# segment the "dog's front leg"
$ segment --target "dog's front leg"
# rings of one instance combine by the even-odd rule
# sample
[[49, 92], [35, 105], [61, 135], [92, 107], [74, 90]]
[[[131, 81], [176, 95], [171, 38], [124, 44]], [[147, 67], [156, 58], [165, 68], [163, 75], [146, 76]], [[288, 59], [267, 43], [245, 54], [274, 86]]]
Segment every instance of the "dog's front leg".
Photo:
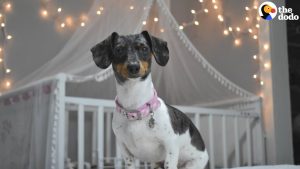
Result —
[[179, 148], [175, 143], [171, 142], [170, 144], [170, 142], [166, 144], [165, 148], [166, 152], [166, 156], [164, 165], [164, 169], [177, 169], [178, 160], [179, 154]]
[[133, 155], [132, 155], [124, 144], [118, 141], [117, 143], [120, 149], [123, 160], [124, 158], [126, 169], [135, 169], [135, 160]]

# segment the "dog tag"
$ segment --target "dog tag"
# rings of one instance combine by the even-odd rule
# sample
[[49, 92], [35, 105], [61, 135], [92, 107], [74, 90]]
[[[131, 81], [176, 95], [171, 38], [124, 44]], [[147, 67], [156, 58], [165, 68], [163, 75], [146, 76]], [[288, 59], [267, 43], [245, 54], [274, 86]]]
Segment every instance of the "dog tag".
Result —
[[149, 120], [148, 124], [150, 128], [154, 128], [155, 123], [155, 119], [153, 118], [154, 114], [154, 113], [150, 104], [148, 104], [150, 111], [149, 109], [150, 113], [150, 117], [151, 116]]

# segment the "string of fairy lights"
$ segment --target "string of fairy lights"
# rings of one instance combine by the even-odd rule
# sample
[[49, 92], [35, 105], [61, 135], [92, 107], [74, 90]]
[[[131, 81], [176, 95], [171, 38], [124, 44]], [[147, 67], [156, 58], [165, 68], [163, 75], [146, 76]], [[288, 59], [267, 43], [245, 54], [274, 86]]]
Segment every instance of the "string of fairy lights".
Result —
[[[222, 24], [223, 28], [223, 32], [224, 36], [233, 36], [233, 44], [237, 47], [241, 45], [242, 41], [241, 36], [247, 35], [254, 40], [258, 41], [258, 34], [260, 26], [259, 22], [261, 18], [258, 14], [257, 10], [259, 5], [257, 0], [254, 0], [252, 6], [244, 6], [245, 12], [245, 17], [244, 21], [245, 23], [243, 28], [240, 26], [232, 26], [227, 20], [228, 17], [224, 15], [222, 7], [221, 1], [213, 0], [198, 0], [201, 4], [199, 10], [191, 9], [190, 11], [193, 16], [192, 21], [182, 23], [179, 27], [180, 31], [190, 26], [199, 26], [200, 24], [198, 18], [200, 15], [212, 13], [216, 15], [216, 19]], [[252, 78], [256, 80], [260, 85], [264, 86], [264, 81], [260, 77], [260, 72], [257, 72], [252, 75]], [[257, 54], [253, 54], [253, 58], [259, 65], [260, 58]], [[267, 70], [270, 69], [270, 63], [264, 63], [263, 68]], [[268, 51], [269, 45], [264, 43], [263, 49]]]
[[[214, 0], [198, 0], [200, 4], [198, 9], [191, 9], [190, 11], [193, 17], [191, 21], [183, 23], [179, 25], [178, 29], [183, 31], [186, 28], [190, 26], [199, 26], [201, 25], [199, 21], [200, 16], [209, 14], [214, 15], [219, 22], [223, 28], [222, 32], [224, 36], [233, 36], [233, 45], [237, 47], [242, 46], [242, 36], [246, 35], [256, 41], [257, 41], [258, 37], [259, 26], [260, 17], [257, 12], [258, 6], [258, 0], [254, 0], [252, 4], [244, 7], [245, 11], [245, 16], [244, 23], [240, 23], [240, 25], [231, 26], [229, 21], [230, 17], [225, 15], [222, 3], [222, 1]], [[89, 19], [87, 15], [83, 14], [76, 16], [69, 15], [64, 9], [62, 4], [58, 0], [56, 4], [50, 0], [41, 0], [41, 7], [39, 11], [41, 18], [48, 20], [53, 20], [56, 28], [60, 31], [69, 30], [74, 30], [79, 27], [85, 27], [88, 23]], [[5, 21], [5, 15], [11, 11], [12, 7], [11, 2], [7, 1], [2, 4], [4, 13], [0, 13], [0, 25], [4, 36], [3, 40], [3, 44], [6, 44], [6, 41], [12, 39], [12, 36], [6, 34]], [[0, 64], [3, 63], [2, 65], [4, 77], [3, 86], [7, 89], [11, 87], [11, 82], [8, 77], [11, 70], [7, 68], [4, 59], [3, 55], [4, 45], [0, 48], [0, 52], [2, 52], [0, 59]], [[253, 74], [252, 78], [254, 78], [260, 85], [264, 85], [264, 81], [260, 77], [260, 72], [258, 72]], [[101, 16], [105, 10], [103, 6], [99, 6], [95, 12], [96, 15]], [[253, 55], [253, 59], [260, 65], [260, 58], [257, 53]], [[134, 10], [136, 7], [132, 4], [125, 8], [129, 10]], [[263, 66], [266, 70], [270, 68], [270, 63], [264, 63]], [[159, 18], [154, 16], [153, 23], [158, 22]], [[265, 50], [269, 50], [269, 45], [265, 44], [263, 47]], [[165, 32], [165, 28], [160, 28], [161, 33]], [[148, 21], [143, 21], [142, 24], [146, 25]], [[152, 21], [152, 19], [149, 19], [148, 22]], [[0, 92], [4, 89], [0, 88]]]
[[12, 39], [13, 38], [12, 35], [8, 34], [7, 30], [6, 29], [6, 15], [7, 15], [11, 12], [12, 8], [12, 5], [10, 1], [1, 1], [0, 4], [0, 23], [1, 35], [0, 58], [0, 94], [1, 96], [1, 92], [10, 88], [11, 86], [11, 82], [10, 77], [11, 69], [8, 68], [5, 60], [6, 50], [5, 50], [8, 44], [8, 41]]
[[[59, 2], [55, 4], [50, 0], [42, 0], [41, 2], [41, 6], [40, 13], [41, 17], [45, 19], [54, 20], [55, 26], [59, 31], [69, 30], [73, 30], [77, 28], [78, 26], [83, 27], [85, 27], [89, 20], [88, 16], [86, 14], [82, 14], [77, 16], [74, 16], [70, 15], [66, 12], [64, 10], [61, 3]], [[100, 15], [104, 12], [104, 7], [100, 6], [99, 7], [96, 11], [96, 15]]]

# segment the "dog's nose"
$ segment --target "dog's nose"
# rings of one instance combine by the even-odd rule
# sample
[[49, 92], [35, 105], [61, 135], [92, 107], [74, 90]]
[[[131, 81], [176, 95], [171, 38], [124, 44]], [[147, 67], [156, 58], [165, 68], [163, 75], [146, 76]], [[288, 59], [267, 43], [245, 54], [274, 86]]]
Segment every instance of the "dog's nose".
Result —
[[129, 73], [132, 74], [137, 74], [139, 72], [140, 68], [140, 67], [139, 63], [132, 63], [128, 64], [127, 68]]

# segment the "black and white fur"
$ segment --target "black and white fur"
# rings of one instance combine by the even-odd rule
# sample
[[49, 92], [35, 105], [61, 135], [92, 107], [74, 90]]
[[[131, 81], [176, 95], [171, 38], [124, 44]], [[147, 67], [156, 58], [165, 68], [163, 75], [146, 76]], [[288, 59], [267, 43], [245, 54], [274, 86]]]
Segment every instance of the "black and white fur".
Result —
[[[157, 167], [168, 169], [202, 169], [207, 167], [209, 157], [202, 138], [199, 132], [190, 119], [183, 113], [177, 109], [167, 104], [160, 97], [161, 106], [154, 111], [155, 124], [153, 129], [148, 126], [149, 116], [140, 120], [129, 120], [121, 113], [114, 113], [113, 120], [113, 130], [116, 136], [118, 146], [120, 147], [122, 156], [128, 169], [135, 169], [135, 159], [156, 164]], [[134, 110], [144, 104], [152, 98], [154, 91], [151, 75], [151, 66], [152, 56], [161, 67], [166, 65], [169, 59], [169, 53], [167, 43], [160, 39], [150, 35], [146, 30], [140, 34], [121, 36], [114, 32], [112, 35], [92, 48], [93, 58], [97, 66], [104, 69], [112, 64], [116, 80], [117, 95], [119, 103], [125, 108], [129, 110]]]

